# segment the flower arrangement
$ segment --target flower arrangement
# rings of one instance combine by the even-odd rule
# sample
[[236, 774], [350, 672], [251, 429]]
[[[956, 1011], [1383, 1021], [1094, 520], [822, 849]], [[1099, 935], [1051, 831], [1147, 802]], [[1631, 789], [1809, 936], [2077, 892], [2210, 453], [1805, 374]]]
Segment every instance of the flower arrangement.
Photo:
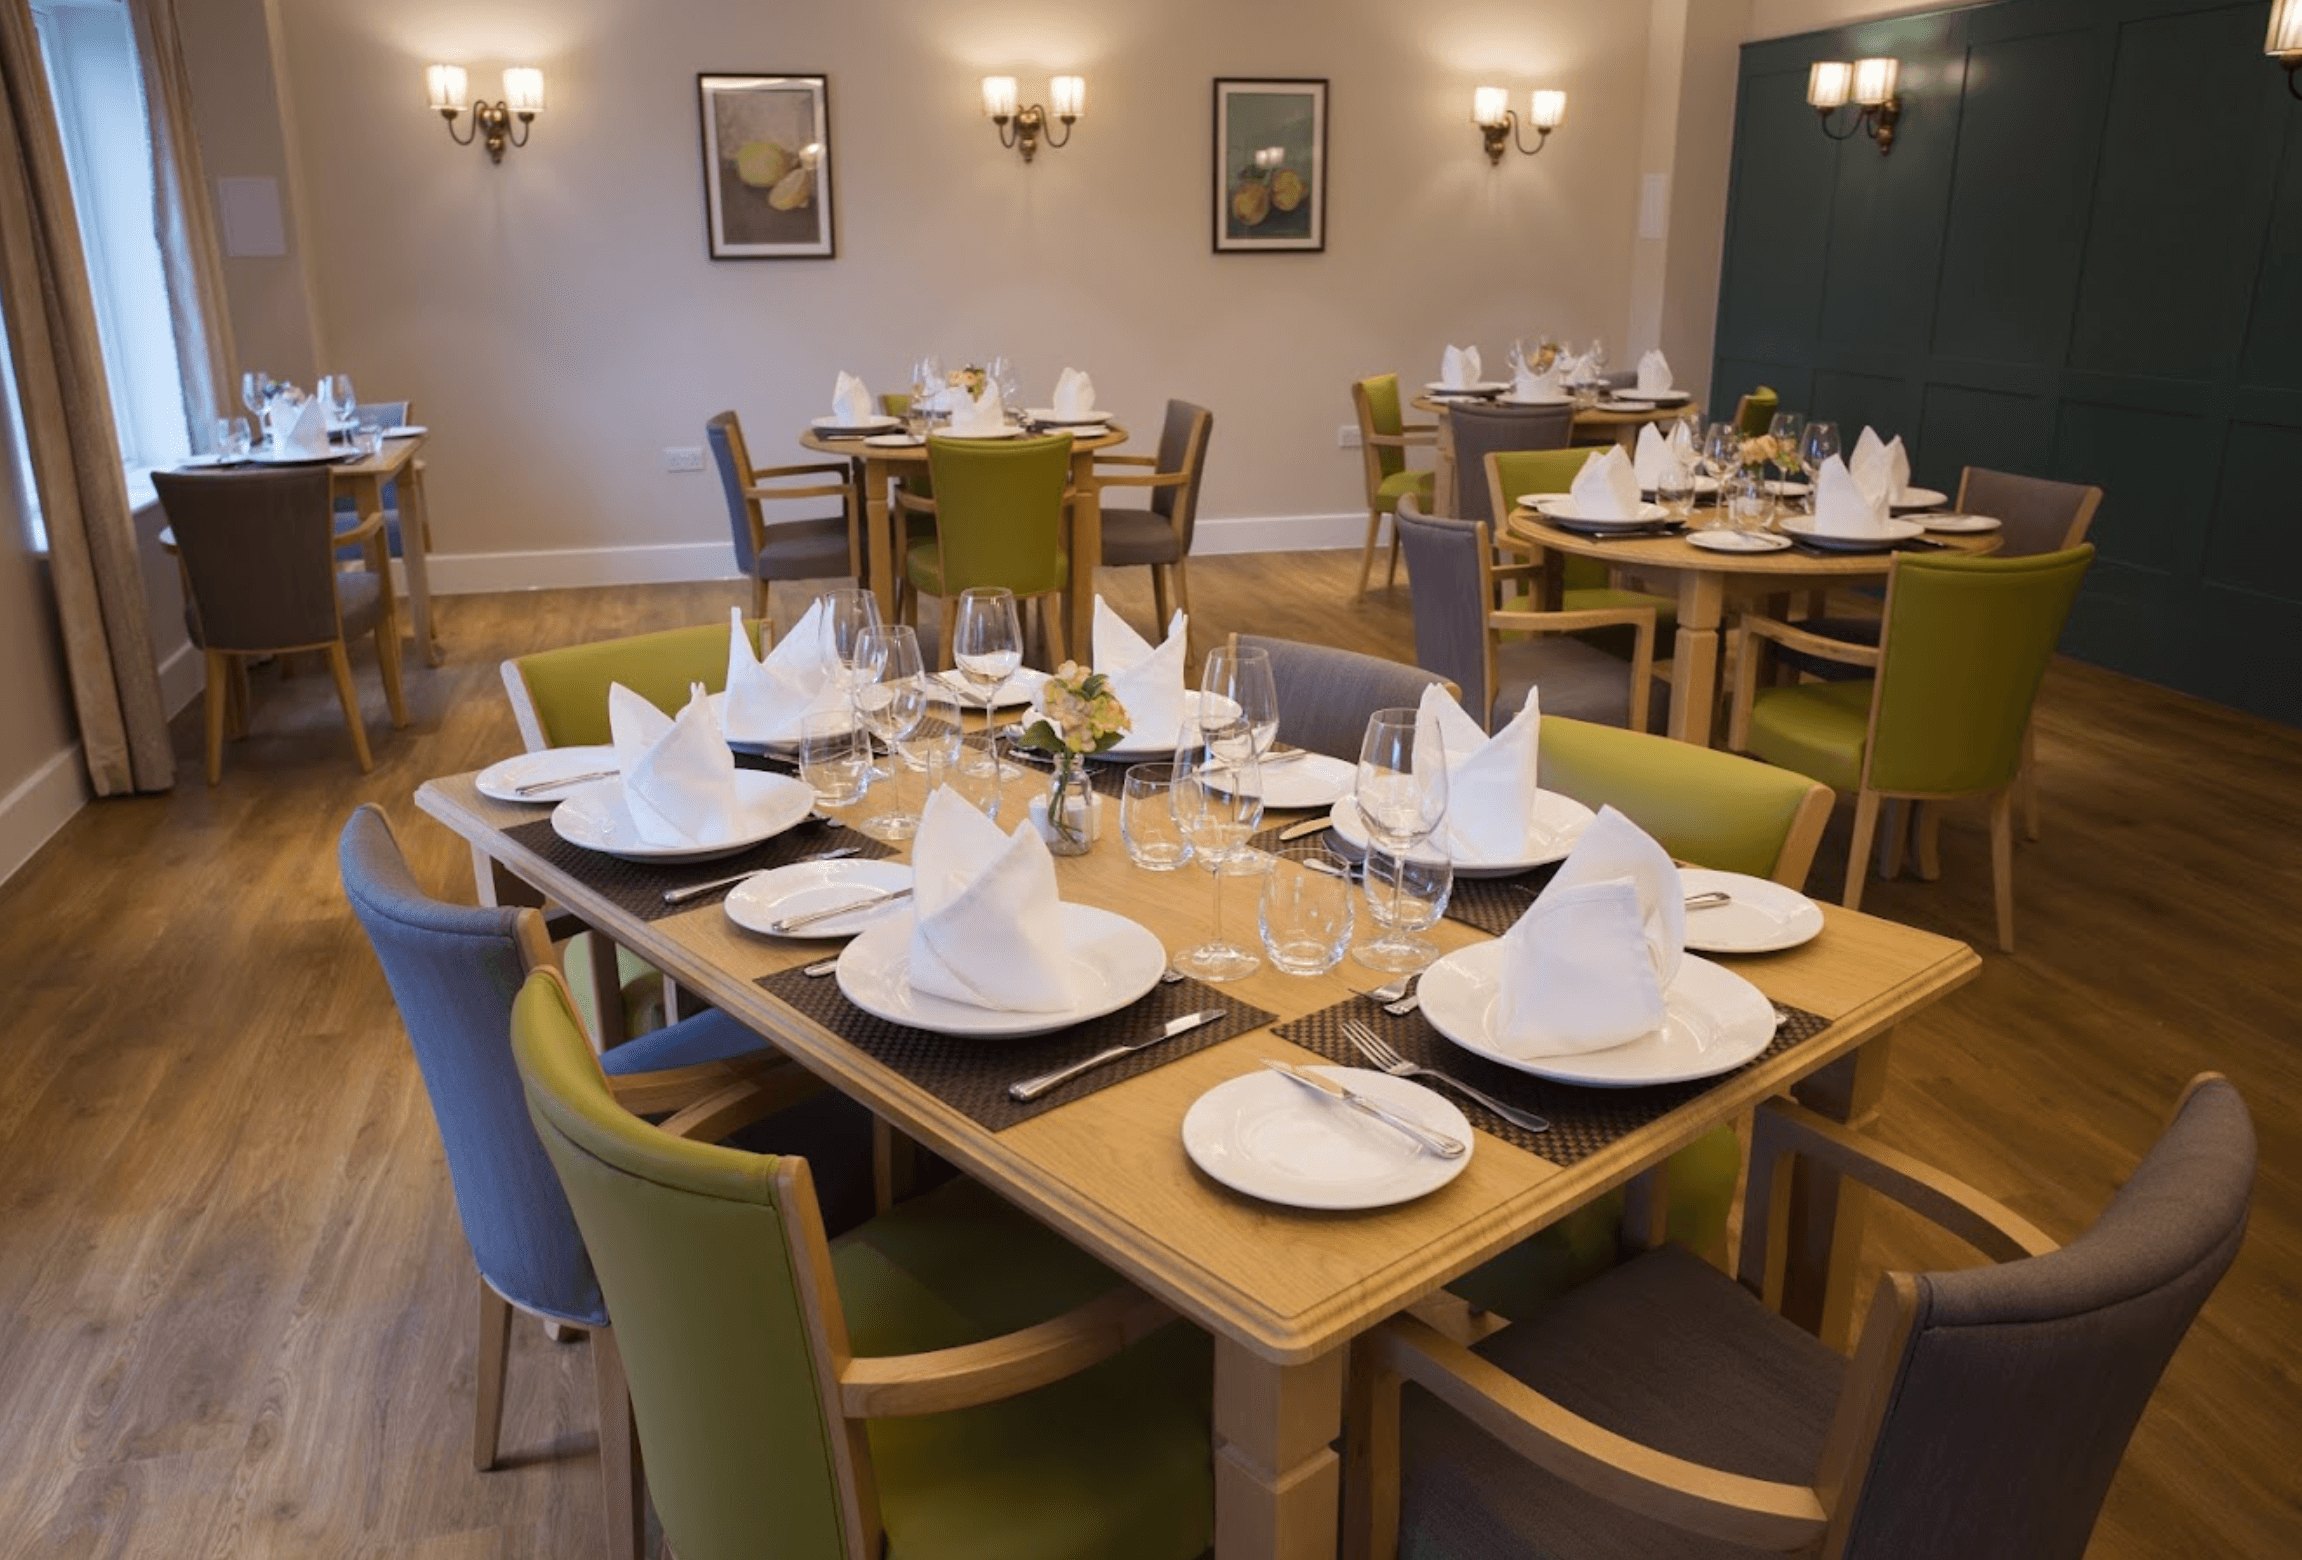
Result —
[[1755, 470], [1769, 464], [1787, 465], [1794, 454], [1790, 442], [1770, 435], [1742, 439], [1739, 450], [1739, 462], [1745, 469]]
[[982, 368], [971, 365], [952, 370], [945, 376], [948, 386], [959, 389], [971, 399], [979, 398], [989, 377]]
[[1041, 696], [1042, 713], [1017, 739], [1020, 746], [1049, 754], [1054, 760], [1054, 778], [1046, 806], [1052, 847], [1061, 855], [1085, 851], [1088, 843], [1086, 809], [1092, 805], [1081, 764], [1081, 755], [1107, 751], [1131, 730], [1131, 716], [1110, 689], [1106, 676], [1067, 660], [1048, 681]]

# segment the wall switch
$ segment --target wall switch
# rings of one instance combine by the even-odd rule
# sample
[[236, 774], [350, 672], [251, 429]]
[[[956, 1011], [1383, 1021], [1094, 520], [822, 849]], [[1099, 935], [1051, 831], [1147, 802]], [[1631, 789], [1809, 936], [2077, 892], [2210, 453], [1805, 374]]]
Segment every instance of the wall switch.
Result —
[[1337, 440], [1337, 447], [1341, 449], [1356, 449], [1362, 447], [1361, 432], [1356, 423], [1346, 423], [1338, 425]]
[[701, 447], [685, 446], [671, 446], [663, 449], [663, 467], [666, 472], [702, 472], [705, 468], [704, 452]]

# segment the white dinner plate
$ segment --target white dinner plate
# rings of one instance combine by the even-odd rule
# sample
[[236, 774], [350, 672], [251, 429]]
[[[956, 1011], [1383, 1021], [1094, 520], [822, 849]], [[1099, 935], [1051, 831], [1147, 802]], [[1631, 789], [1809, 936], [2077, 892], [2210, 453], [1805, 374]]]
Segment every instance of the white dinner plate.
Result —
[[902, 419], [893, 415], [881, 414], [870, 415], [859, 421], [850, 421], [835, 414], [811, 418], [811, 427], [823, 434], [833, 435], [890, 430], [902, 427]]
[[806, 715], [836, 711], [836, 706], [806, 709], [786, 723], [781, 729], [763, 738], [742, 738], [726, 737], [723, 717], [726, 695], [722, 692], [707, 695], [707, 706], [711, 721], [734, 751], [793, 758], [796, 754]]
[[1812, 491], [1811, 485], [1801, 481], [1769, 480], [1764, 485], [1768, 494], [1777, 498], [1804, 497]]
[[1617, 398], [1626, 401], [1647, 403], [1659, 406], [1685, 403], [1692, 400], [1691, 392], [1673, 389], [1660, 392], [1649, 392], [1632, 389], [1624, 389], [1616, 392]]
[[1425, 383], [1424, 389], [1431, 394], [1443, 396], [1468, 396], [1481, 397], [1492, 396], [1508, 389], [1511, 383], [1507, 381], [1481, 381], [1465, 386], [1450, 386], [1442, 381]]
[[924, 438], [907, 433], [883, 433], [868, 436], [863, 440], [864, 444], [871, 447], [888, 448], [917, 448], [924, 444]]
[[1052, 427], [1086, 429], [1099, 427], [1108, 422], [1110, 415], [1107, 411], [1079, 417], [1064, 417], [1051, 408], [1031, 408], [1026, 410], [1026, 414], [1033, 422]]
[[1753, 876], [1708, 869], [1681, 868], [1683, 891], [1689, 897], [1712, 891], [1728, 893], [1729, 903], [1686, 911], [1686, 947], [1707, 953], [1760, 953], [1792, 948], [1812, 939], [1823, 927], [1822, 912], [1810, 898], [1784, 885]]
[[1641, 502], [1633, 517], [1583, 515], [1571, 494], [1523, 495], [1518, 502], [1549, 518], [1595, 527], [1639, 528], [1654, 525], [1671, 517], [1660, 504]]
[[1916, 521], [1896, 518], [1889, 518], [1876, 536], [1856, 536], [1819, 530], [1812, 516], [1788, 516], [1781, 519], [1780, 527], [1783, 532], [1817, 546], [1855, 552], [1883, 549], [1896, 542], [1922, 535], [1926, 527]]
[[1423, 1013], [1440, 1033], [1465, 1050], [1512, 1069], [1556, 1081], [1595, 1087], [1637, 1087], [1707, 1078], [1737, 1068], [1767, 1050], [1778, 1022], [1771, 1002], [1743, 976], [1695, 955], [1683, 956], [1677, 976], [1665, 992], [1666, 1016], [1662, 1028], [1615, 1047], [1561, 1056], [1519, 1058], [1496, 1047], [1494, 1024], [1502, 968], [1510, 946], [1502, 938], [1472, 944], [1440, 959], [1425, 972], [1419, 987]]
[[1104, 437], [1109, 431], [1108, 424], [1098, 423], [1090, 425], [1064, 425], [1059, 427], [1034, 429], [1034, 434], [1069, 433], [1076, 441]]
[[934, 437], [941, 439], [962, 440], [998, 440], [1022, 437], [1026, 431], [1019, 427], [1009, 426], [995, 431], [979, 432], [958, 432], [945, 427], [935, 430]]
[[246, 463], [246, 457], [237, 457], [228, 461], [220, 454], [210, 453], [188, 456], [178, 463], [178, 470], [208, 469], [222, 467], [234, 467]]
[[[1260, 767], [1261, 793], [1266, 808], [1283, 810], [1306, 809], [1329, 806], [1350, 793], [1356, 782], [1356, 765], [1326, 755], [1306, 752], [1275, 763], [1267, 760]], [[1210, 784], [1228, 795], [1230, 771], [1211, 769], [1208, 773]]]
[[[613, 745], [587, 745], [563, 747], [517, 755], [486, 767], [475, 778], [477, 790], [495, 800], [526, 804], [559, 802], [588, 779], [619, 770]], [[543, 788], [522, 795], [517, 787], [533, 784]]]
[[1792, 544], [1788, 537], [1769, 533], [1729, 530], [1707, 530], [1689, 533], [1684, 539], [1691, 545], [1701, 549], [1726, 553], [1764, 553], [1789, 549]]
[[[1596, 817], [1592, 810], [1567, 795], [1537, 790], [1533, 804], [1535, 829], [1534, 854], [1522, 860], [1458, 855], [1453, 862], [1456, 875], [1463, 877], [1489, 877], [1514, 875], [1566, 857]], [[1330, 812], [1333, 834], [1357, 853], [1364, 854], [1370, 842], [1353, 797], [1345, 797], [1335, 803]]]
[[1890, 508], [1896, 511], [1936, 509], [1946, 506], [1949, 502], [1949, 496], [1941, 491], [1920, 487], [1907, 487], [1890, 502]]
[[428, 434], [428, 426], [403, 424], [389, 427], [381, 431], [386, 438], [397, 438], [420, 437]]
[[792, 937], [811, 940], [848, 937], [905, 914], [908, 900], [891, 901], [852, 914], [824, 919], [785, 934], [775, 931], [774, 923], [787, 917], [805, 915], [869, 897], [873, 892], [890, 892], [910, 887], [914, 877], [911, 866], [885, 860], [840, 859], [797, 863], [763, 872], [744, 881], [723, 902], [728, 918], [748, 930], [772, 937]]
[[[1198, 720], [1201, 702], [1206, 696], [1195, 690], [1184, 690], [1176, 730], [1166, 733], [1140, 737], [1132, 730], [1112, 748], [1086, 756], [1093, 760], [1111, 762], [1137, 762], [1171, 757], [1184, 732]], [[1219, 706], [1236, 715], [1236, 707], [1229, 699], [1222, 699]]]
[[1552, 406], [1571, 405], [1572, 398], [1564, 393], [1555, 393], [1548, 396], [1520, 397], [1506, 393], [1496, 398], [1502, 404], [1517, 406]]
[[1060, 1011], [1027, 1013], [996, 1011], [914, 991], [909, 980], [911, 939], [916, 917], [911, 911], [869, 928], [840, 954], [836, 975], [843, 994], [866, 1011], [891, 1022], [938, 1033], [975, 1038], [1007, 1038], [1051, 1032], [1116, 1011], [1150, 991], [1165, 970], [1168, 955], [1157, 936], [1141, 925], [1116, 913], [1081, 904], [1065, 904], [1063, 919], [1065, 944], [1082, 996], [1072, 1007]]
[[[1719, 490], [1719, 481], [1714, 477], [1698, 475], [1693, 478], [1692, 491], [1699, 495], [1715, 495]], [[1642, 496], [1651, 500], [1655, 489], [1645, 487], [1642, 491]]]
[[1622, 399], [1619, 394], [1610, 392], [1607, 396], [1596, 403], [1595, 410], [1617, 413], [1646, 414], [1656, 409], [1651, 403]]
[[[1033, 705], [1050, 678], [1048, 673], [1026, 667], [1019, 669], [994, 691], [990, 706], [995, 710]], [[981, 709], [984, 703], [982, 696], [958, 669], [947, 669], [936, 674], [937, 678], [959, 697], [964, 708]]]
[[1951, 534], [1978, 534], [1999, 530], [2003, 524], [1999, 519], [1982, 515], [1939, 513], [1929, 513], [1913, 517], [1928, 531]]
[[1317, 1064], [1297, 1064], [1336, 1081], [1413, 1120], [1472, 1145], [1472, 1151], [1451, 1160], [1424, 1150], [1402, 1133], [1350, 1106], [1264, 1068], [1208, 1089], [1186, 1112], [1181, 1130], [1187, 1154], [1207, 1174], [1232, 1189], [1285, 1206], [1326, 1210], [1350, 1210], [1388, 1206], [1418, 1198], [1450, 1182], [1466, 1168], [1476, 1148], [1470, 1123], [1455, 1105], [1421, 1085], [1374, 1071]]
[[289, 467], [328, 464], [359, 459], [357, 452], [343, 449], [332, 449], [323, 454], [278, 453], [263, 449], [251, 451], [248, 460], [254, 464]]
[[622, 779], [601, 780], [579, 788], [559, 803], [551, 815], [554, 832], [573, 845], [635, 861], [702, 861], [735, 854], [794, 826], [814, 809], [814, 788], [789, 777], [740, 769], [735, 772], [737, 815], [725, 840], [708, 845], [662, 846], [648, 843], [640, 835], [626, 807]]

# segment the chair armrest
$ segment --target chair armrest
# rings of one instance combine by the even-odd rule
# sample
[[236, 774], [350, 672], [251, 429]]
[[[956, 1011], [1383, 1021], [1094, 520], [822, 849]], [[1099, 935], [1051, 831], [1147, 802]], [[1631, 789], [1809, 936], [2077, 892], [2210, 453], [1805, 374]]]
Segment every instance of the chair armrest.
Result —
[[1097, 475], [1096, 480], [1101, 487], [1130, 487], [1153, 488], [1181, 487], [1190, 479], [1188, 473], [1176, 472], [1138, 476], [1134, 475]]
[[1093, 459], [1097, 465], [1114, 464], [1149, 466], [1156, 467], [1158, 458], [1149, 455], [1111, 454], [1096, 452]]
[[1518, 609], [1492, 609], [1487, 614], [1488, 627], [1494, 628], [1541, 632], [1575, 632], [1610, 626], [1644, 627], [1651, 636], [1657, 619], [1654, 609], [1642, 607], [1614, 607], [1551, 611], [1537, 611]]
[[1363, 434], [1363, 442], [1368, 445], [1403, 448], [1436, 445], [1436, 428], [1407, 428], [1399, 435]]
[[334, 534], [333, 545], [339, 547], [380, 534], [385, 527], [386, 517], [380, 510], [364, 516], [357, 524]]
[[753, 468], [751, 474], [754, 479], [759, 479], [814, 475], [837, 475], [846, 479], [850, 474], [850, 466], [844, 462], [825, 462], [765, 468]]
[[1799, 651], [1844, 664], [1875, 669], [1880, 664], [1880, 651], [1877, 646], [1860, 645], [1815, 634], [1769, 618], [1746, 616], [1739, 620], [1739, 626], [1744, 632]]
[[838, 484], [789, 487], [775, 487], [764, 485], [755, 485], [744, 488], [743, 493], [747, 499], [781, 500], [828, 496], [847, 496], [853, 493], [852, 485], [843, 482]]
[[779, 1053], [760, 1054], [641, 1073], [609, 1075], [609, 1090], [623, 1107], [641, 1116], [685, 1111], [698, 1102], [740, 1087], [747, 1088], [776, 1069], [793, 1065]]
[[903, 487], [895, 487], [891, 495], [893, 507], [900, 512], [933, 514], [937, 512], [937, 503], [931, 498], [921, 496]]
[[1416, 1382], [1528, 1461], [1596, 1498], [1714, 1540], [1777, 1551], [1800, 1549], [1822, 1537], [1829, 1519], [1814, 1489], [1734, 1474], [1663, 1453], [1583, 1418], [1418, 1320], [1398, 1316], [1369, 1336], [1369, 1349], [1377, 1369]]
[[1175, 1317], [1163, 1303], [1130, 1286], [1120, 1286], [1073, 1310], [1041, 1324], [972, 1344], [915, 1354], [851, 1359], [839, 1378], [841, 1409], [850, 1418], [882, 1418], [944, 1412], [1001, 1400], [1062, 1379], [1105, 1360]]

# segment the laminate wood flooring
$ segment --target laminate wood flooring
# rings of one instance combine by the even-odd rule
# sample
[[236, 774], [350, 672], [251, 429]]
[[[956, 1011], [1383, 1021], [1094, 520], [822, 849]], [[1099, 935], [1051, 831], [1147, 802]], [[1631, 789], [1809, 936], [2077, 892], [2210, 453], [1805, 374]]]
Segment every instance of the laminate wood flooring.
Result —
[[[509, 653], [713, 619], [744, 598], [732, 583], [452, 598], [439, 606], [449, 664], [407, 667], [411, 727], [389, 731], [373, 666], [354, 654], [379, 767], [357, 774], [324, 671], [258, 675], [249, 738], [230, 746], [221, 787], [200, 784], [197, 727], [180, 721], [175, 793], [90, 805], [0, 895], [0, 1403], [0, 1556], [545, 1557], [597, 1552], [598, 1493], [588, 1349], [516, 1327], [500, 1470], [471, 1470], [471, 1274], [428, 1105], [381, 977], [337, 889], [334, 836], [357, 802], [383, 803], [433, 891], [469, 896], [465, 850], [409, 803], [417, 783], [518, 749], [496, 664]], [[2067, 1239], [2099, 1208], [2148, 1142], [2183, 1079], [2206, 1067], [2235, 1077], [2256, 1111], [2264, 1160], [2248, 1245], [2170, 1368], [2113, 1489], [2091, 1553], [2099, 1558], [2301, 1554], [2302, 1304], [2296, 905], [2302, 904], [2302, 734], [2076, 665], [2058, 665], [2039, 711], [2047, 835], [2016, 850], [2019, 953], [1994, 952], [1982, 812], [1951, 815], [1940, 882], [1874, 883], [1865, 907], [1983, 947], [1985, 974], [1898, 1035], [1881, 1133], [1951, 1168]], [[1406, 588], [1352, 600], [1355, 553], [1197, 559], [1197, 650], [1237, 628], [1412, 658]], [[1865, 1246], [1869, 1269], [1971, 1260], [1911, 1220], [1877, 1215]], [[1106, 590], [1140, 628], [1151, 628], [1145, 571], [1110, 571]], [[1847, 837], [1843, 807], [1810, 887], [1836, 895]], [[804, 602], [778, 592], [784, 622]]]

